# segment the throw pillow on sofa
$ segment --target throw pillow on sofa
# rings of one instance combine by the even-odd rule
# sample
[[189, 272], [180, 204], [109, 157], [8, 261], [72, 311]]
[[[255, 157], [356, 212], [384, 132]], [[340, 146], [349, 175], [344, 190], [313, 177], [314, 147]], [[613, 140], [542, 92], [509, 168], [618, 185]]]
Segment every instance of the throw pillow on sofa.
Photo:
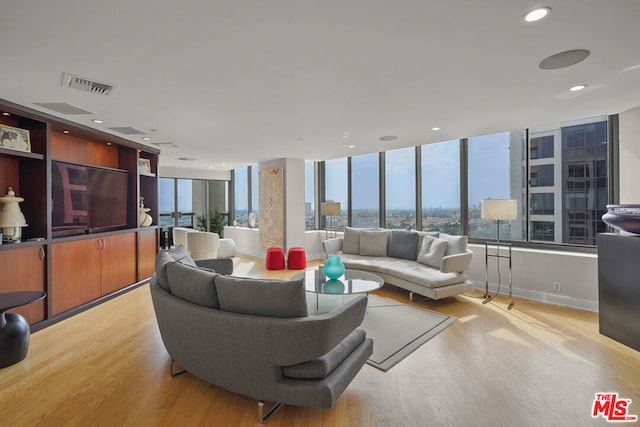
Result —
[[411, 260], [416, 260], [418, 239], [418, 233], [416, 232], [401, 230], [393, 230], [389, 232], [387, 252], [389, 257], [392, 257]]
[[424, 236], [420, 252], [416, 261], [425, 265], [439, 269], [442, 259], [445, 255], [448, 245], [447, 241], [442, 239], [429, 236]]
[[362, 230], [360, 237], [360, 255], [369, 256], [387, 256], [387, 249], [388, 231], [376, 231]]
[[282, 318], [301, 317], [308, 317], [308, 311], [304, 279], [291, 281], [246, 278], [218, 275], [215, 280], [215, 284], [219, 300], [221, 310], [244, 314]]
[[446, 252], [445, 256], [453, 255], [466, 252], [468, 241], [468, 236], [456, 236], [443, 233], [440, 233], [439, 238], [444, 240], [448, 243]]
[[346, 254], [360, 254], [360, 234], [362, 230], [350, 227], [345, 227], [344, 233], [343, 244], [343, 248], [342, 252]]
[[170, 262], [166, 267], [169, 285], [171, 294], [186, 301], [199, 305], [216, 309], [220, 308], [215, 283], [215, 278], [218, 274], [195, 267], [182, 264], [178, 262]]

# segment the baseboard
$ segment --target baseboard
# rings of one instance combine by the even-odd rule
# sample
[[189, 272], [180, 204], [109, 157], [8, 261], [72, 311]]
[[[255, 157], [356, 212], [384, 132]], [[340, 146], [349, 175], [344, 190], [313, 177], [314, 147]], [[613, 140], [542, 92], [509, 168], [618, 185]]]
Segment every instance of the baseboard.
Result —
[[[591, 301], [565, 296], [535, 291], [513, 287], [512, 292], [513, 296], [541, 302], [589, 311], [597, 313], [599, 311], [598, 302]], [[474, 287], [478, 290], [485, 291], [485, 282], [474, 281]], [[499, 285], [490, 283], [488, 286], [490, 293], [495, 293]], [[508, 295], [508, 287], [502, 286], [500, 288], [500, 294]]]

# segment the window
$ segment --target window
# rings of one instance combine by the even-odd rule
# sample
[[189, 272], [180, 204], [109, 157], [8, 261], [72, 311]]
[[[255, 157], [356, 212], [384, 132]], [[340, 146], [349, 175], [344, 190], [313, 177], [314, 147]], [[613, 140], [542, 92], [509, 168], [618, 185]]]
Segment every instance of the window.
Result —
[[[587, 245], [595, 245], [598, 232], [606, 231], [606, 225], [600, 220], [605, 211], [608, 200], [607, 160], [608, 156], [608, 134], [606, 117], [589, 119], [556, 124], [530, 129], [531, 138], [537, 138], [539, 147], [541, 135], [553, 135], [556, 141], [554, 158], [544, 162], [532, 158], [530, 169], [530, 183], [532, 192], [538, 187], [545, 187], [544, 196], [532, 194], [531, 203], [531, 214], [553, 215], [554, 232], [555, 238], [551, 241], [546, 234], [545, 239], [539, 238], [542, 234], [534, 232], [534, 221], [531, 222], [531, 239], [549, 241], [557, 243]], [[552, 192], [554, 201], [552, 214], [546, 211], [551, 205], [549, 193]]]
[[554, 164], [548, 164], [546, 165], [541, 165], [531, 166], [530, 173], [530, 182], [532, 187], [539, 187], [554, 186]]
[[240, 226], [248, 226], [248, 196], [249, 192], [248, 183], [248, 167], [242, 167], [234, 170], [234, 196], [235, 204], [234, 208], [235, 212], [235, 225]]
[[554, 158], [554, 135], [546, 135], [548, 136], [532, 137], [530, 140], [530, 159]]
[[305, 163], [305, 230], [311, 230], [316, 228], [315, 217], [315, 162], [306, 160]]
[[259, 228], [259, 171], [258, 164], [254, 164], [250, 166], [251, 180], [251, 200], [250, 211], [254, 213], [256, 219], [255, 226]]
[[532, 193], [531, 196], [531, 206], [530, 208], [531, 214], [540, 215], [554, 215], [554, 193]]
[[339, 202], [341, 209], [341, 215], [330, 218], [325, 218], [326, 221], [325, 226], [331, 223], [333, 228], [342, 228], [348, 224], [347, 213], [348, 189], [347, 178], [347, 158], [342, 158], [338, 159], [325, 161], [325, 201]]
[[351, 157], [352, 208], [351, 226], [355, 227], [364, 228], [379, 227], [379, 202], [380, 198], [379, 179], [379, 153], [372, 153], [364, 155]]
[[385, 156], [386, 214], [386, 227], [394, 229], [414, 229], [416, 225], [416, 221], [415, 214], [416, 210], [415, 161], [415, 147], [409, 147], [390, 151], [387, 151]]
[[460, 205], [460, 140], [454, 140], [445, 142], [423, 145], [421, 149], [422, 209], [422, 229], [429, 231], [438, 231], [450, 234], [460, 234], [461, 230]]
[[[522, 176], [524, 172], [525, 143], [523, 130], [513, 131], [468, 138], [468, 224], [470, 237], [492, 239], [497, 237], [497, 224], [496, 220], [481, 219], [481, 201], [488, 198], [499, 199], [518, 199], [519, 212], [520, 216], [524, 204], [523, 197], [526, 193]], [[508, 240], [523, 240], [526, 236], [526, 224], [520, 220], [500, 221], [500, 236]]]
[[531, 221], [531, 241], [538, 241], [553, 242], [555, 238], [554, 235], [554, 227], [555, 225], [553, 221]]

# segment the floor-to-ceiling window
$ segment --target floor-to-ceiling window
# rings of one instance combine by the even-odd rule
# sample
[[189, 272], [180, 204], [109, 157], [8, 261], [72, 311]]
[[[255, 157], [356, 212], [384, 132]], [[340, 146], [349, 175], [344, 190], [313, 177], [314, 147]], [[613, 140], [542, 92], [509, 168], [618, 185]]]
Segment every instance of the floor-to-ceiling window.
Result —
[[429, 231], [438, 231], [450, 234], [460, 234], [461, 230], [460, 205], [460, 140], [453, 140], [438, 143], [423, 145], [421, 149], [422, 229]]
[[531, 128], [529, 132], [530, 225], [530, 241], [538, 241], [582, 245], [596, 245], [597, 233], [606, 231], [606, 226], [601, 218], [605, 212], [609, 197], [608, 192], [608, 129], [606, 116], [587, 119]]
[[316, 194], [315, 177], [315, 161], [306, 160], [305, 163], [305, 230], [311, 230], [316, 228], [315, 213], [316, 211], [315, 207], [316, 201], [315, 192]]
[[252, 164], [250, 168], [251, 180], [251, 211], [255, 216], [255, 227], [259, 226], [259, 171], [258, 164]]
[[234, 201], [235, 203], [234, 210], [235, 226], [248, 226], [249, 200], [249, 196], [248, 167], [242, 167], [234, 170]]
[[340, 215], [336, 215], [325, 219], [325, 225], [330, 225], [334, 228], [342, 228], [348, 224], [347, 218], [348, 186], [347, 157], [325, 161], [325, 201], [340, 202]]
[[481, 203], [483, 199], [516, 199], [518, 203], [518, 212], [516, 220], [508, 221], [500, 221], [500, 235], [502, 239], [513, 240], [524, 240], [526, 227], [523, 227], [523, 219], [524, 206], [523, 197], [526, 193], [526, 178], [523, 172], [525, 167], [525, 135], [524, 130], [517, 130], [468, 138], [468, 224], [470, 237], [492, 239], [497, 237], [497, 221], [490, 219], [481, 219]]
[[386, 215], [385, 226], [388, 228], [399, 229], [415, 229], [416, 223], [416, 188], [415, 147], [408, 147], [385, 152], [385, 185]]
[[380, 167], [379, 166], [379, 153], [372, 153], [370, 154], [361, 155], [351, 157], [351, 183], [352, 187], [351, 206], [351, 226], [360, 228], [375, 227], [379, 226], [379, 217], [380, 213], [379, 208], [380, 199], [379, 178]]

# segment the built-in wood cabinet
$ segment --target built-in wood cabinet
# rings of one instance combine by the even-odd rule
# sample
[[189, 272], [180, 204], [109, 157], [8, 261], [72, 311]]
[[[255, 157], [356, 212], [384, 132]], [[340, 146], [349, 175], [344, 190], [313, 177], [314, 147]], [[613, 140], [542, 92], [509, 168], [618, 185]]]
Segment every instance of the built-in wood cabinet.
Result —
[[[130, 286], [134, 286], [153, 274], [153, 262], [158, 249], [158, 180], [157, 176], [159, 150], [110, 134], [80, 125], [0, 99], [0, 125], [29, 131], [30, 150], [22, 151], [0, 146], [0, 193], [4, 194], [7, 187], [12, 187], [18, 196], [25, 200], [19, 205], [29, 226], [22, 228], [22, 242], [0, 245], [0, 293], [24, 290], [41, 290], [47, 293], [47, 299], [13, 310], [24, 315], [30, 324], [43, 327], [67, 316], [101, 301]], [[126, 214], [118, 227], [103, 230], [87, 229], [85, 233], [60, 234], [58, 226], [54, 232], [52, 225], [54, 215], [53, 170], [57, 161], [74, 165], [115, 170], [127, 175], [126, 185], [111, 190], [121, 192]], [[151, 227], [141, 227], [138, 222], [140, 203], [142, 199], [153, 220]], [[150, 165], [150, 170], [139, 171], [139, 159], [146, 159]], [[101, 212], [100, 219], [122, 212], [121, 204], [117, 212]]]
[[[9, 251], [2, 251], [0, 254], [0, 285], [3, 292], [34, 291], [46, 291], [45, 247], [41, 245], [33, 245], [31, 246], [22, 246]], [[14, 309], [12, 311], [20, 314], [26, 318], [29, 323], [35, 323], [44, 320], [46, 315], [46, 303], [44, 299], [25, 306]]]

